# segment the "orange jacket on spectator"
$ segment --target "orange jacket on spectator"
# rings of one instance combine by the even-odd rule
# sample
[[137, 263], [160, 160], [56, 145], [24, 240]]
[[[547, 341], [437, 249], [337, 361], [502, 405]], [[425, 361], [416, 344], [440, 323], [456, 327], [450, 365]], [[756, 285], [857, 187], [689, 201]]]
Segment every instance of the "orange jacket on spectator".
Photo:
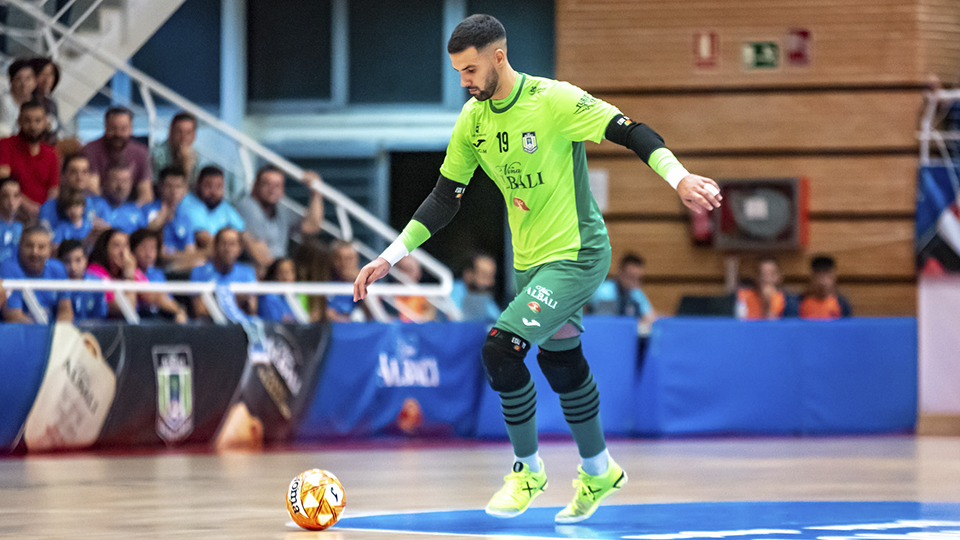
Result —
[[737, 300], [745, 305], [746, 311], [743, 320], [755, 320], [778, 319], [783, 316], [786, 300], [784, 293], [780, 290], [771, 298], [770, 313], [768, 317], [764, 311], [764, 304], [761, 296], [755, 288], [740, 288], [737, 293], [738, 297]]

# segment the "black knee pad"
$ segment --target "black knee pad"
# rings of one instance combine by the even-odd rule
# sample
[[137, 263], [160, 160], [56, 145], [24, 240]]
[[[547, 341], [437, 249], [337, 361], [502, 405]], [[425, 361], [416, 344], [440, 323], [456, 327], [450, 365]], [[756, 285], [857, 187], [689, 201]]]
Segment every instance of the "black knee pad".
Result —
[[518, 390], [525, 386], [530, 380], [530, 374], [524, 363], [525, 357], [530, 346], [529, 342], [515, 334], [494, 328], [489, 333], [481, 351], [484, 370], [488, 381], [492, 389], [498, 392], [509, 392]]
[[541, 348], [537, 356], [538, 363], [544, 375], [554, 392], [561, 394], [568, 393], [580, 388], [587, 379], [590, 373], [589, 367], [583, 355], [582, 346], [578, 344], [576, 348], [564, 351], [549, 351]]

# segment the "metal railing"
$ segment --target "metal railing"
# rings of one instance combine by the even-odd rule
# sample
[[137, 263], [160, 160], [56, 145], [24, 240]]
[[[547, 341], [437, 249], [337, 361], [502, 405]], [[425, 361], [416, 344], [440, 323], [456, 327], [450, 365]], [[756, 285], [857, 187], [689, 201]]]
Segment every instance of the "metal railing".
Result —
[[[44, 1], [33, 3], [22, 0], [3, 0], [6, 4], [17, 9], [37, 22], [46, 50], [33, 50], [38, 54], [59, 58], [61, 49], [65, 46], [94, 58], [115, 70], [126, 74], [137, 86], [149, 124], [149, 140], [154, 141], [154, 131], [159, 130], [156, 100], [160, 98], [196, 116], [201, 124], [226, 138], [236, 145], [241, 166], [242, 186], [247, 192], [252, 184], [257, 159], [275, 165], [287, 175], [299, 179], [304, 177], [304, 170], [175, 92], [143, 72], [76, 34], [79, 22], [67, 27], [56, 20], [65, 13], [65, 8], [53, 18], [42, 11]], [[399, 233], [342, 193], [323, 182], [313, 181], [307, 186], [322, 195], [324, 202], [335, 206], [336, 224], [324, 219], [321, 227], [333, 236], [351, 242], [362, 256], [373, 260], [377, 255], [376, 251], [354, 238], [353, 219], [388, 242], [392, 242]], [[415, 285], [402, 273], [391, 268], [391, 275], [402, 284], [385, 289], [397, 294], [426, 296], [431, 303], [453, 320], [460, 319], [460, 312], [449, 296], [452, 289], [453, 275], [447, 267], [422, 250], [416, 250], [411, 254], [423, 267], [424, 271], [438, 279], [439, 285]], [[286, 197], [282, 203], [301, 215], [305, 214], [303, 206]], [[301, 284], [308, 290], [320, 290], [327, 286], [336, 291], [344, 285]], [[90, 17], [95, 7], [99, 7], [103, 0], [97, 0], [80, 16], [81, 22]], [[38, 289], [37, 281], [25, 280], [16, 284], [24, 289]], [[16, 36], [10, 36], [27, 48], [34, 45]], [[84, 82], [83, 73], [71, 73], [77, 80]], [[70, 64], [60, 65], [62, 72], [70, 69]], [[72, 288], [63, 290], [86, 290]]]
[[960, 104], [960, 89], [947, 90], [943, 89], [929, 91], [925, 95], [925, 106], [921, 119], [918, 137], [920, 145], [920, 166], [927, 166], [933, 163], [931, 156], [931, 145], [935, 146], [939, 156], [939, 160], [945, 164], [947, 172], [955, 192], [960, 194], [960, 178], [957, 173], [958, 159], [951, 150], [951, 143], [956, 148], [956, 143], [960, 142], [960, 130], [952, 129], [941, 129], [942, 124], [946, 120], [951, 108], [956, 104]]

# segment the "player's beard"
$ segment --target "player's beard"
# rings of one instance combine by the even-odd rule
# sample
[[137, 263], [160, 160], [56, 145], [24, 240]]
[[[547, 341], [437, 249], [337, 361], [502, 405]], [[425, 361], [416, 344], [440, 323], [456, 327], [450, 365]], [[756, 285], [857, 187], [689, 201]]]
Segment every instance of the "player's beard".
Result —
[[499, 77], [497, 72], [493, 69], [485, 82], [484, 88], [477, 87], [477, 94], [473, 97], [478, 101], [484, 101], [491, 98], [496, 91], [499, 84]]

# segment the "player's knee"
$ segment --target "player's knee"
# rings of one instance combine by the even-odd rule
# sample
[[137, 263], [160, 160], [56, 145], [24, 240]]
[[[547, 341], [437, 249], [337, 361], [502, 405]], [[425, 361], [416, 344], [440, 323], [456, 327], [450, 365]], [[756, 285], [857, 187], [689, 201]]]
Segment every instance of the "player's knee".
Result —
[[580, 388], [589, 376], [590, 370], [581, 350], [583, 346], [579, 345], [573, 349], [561, 351], [550, 351], [541, 349], [537, 357], [538, 363], [544, 375], [554, 392], [561, 394], [568, 393]]
[[492, 389], [498, 392], [509, 392], [519, 390], [529, 382], [530, 374], [524, 363], [525, 357], [530, 346], [529, 342], [515, 334], [495, 328], [489, 333], [481, 350], [481, 354], [485, 373], [488, 381]]

